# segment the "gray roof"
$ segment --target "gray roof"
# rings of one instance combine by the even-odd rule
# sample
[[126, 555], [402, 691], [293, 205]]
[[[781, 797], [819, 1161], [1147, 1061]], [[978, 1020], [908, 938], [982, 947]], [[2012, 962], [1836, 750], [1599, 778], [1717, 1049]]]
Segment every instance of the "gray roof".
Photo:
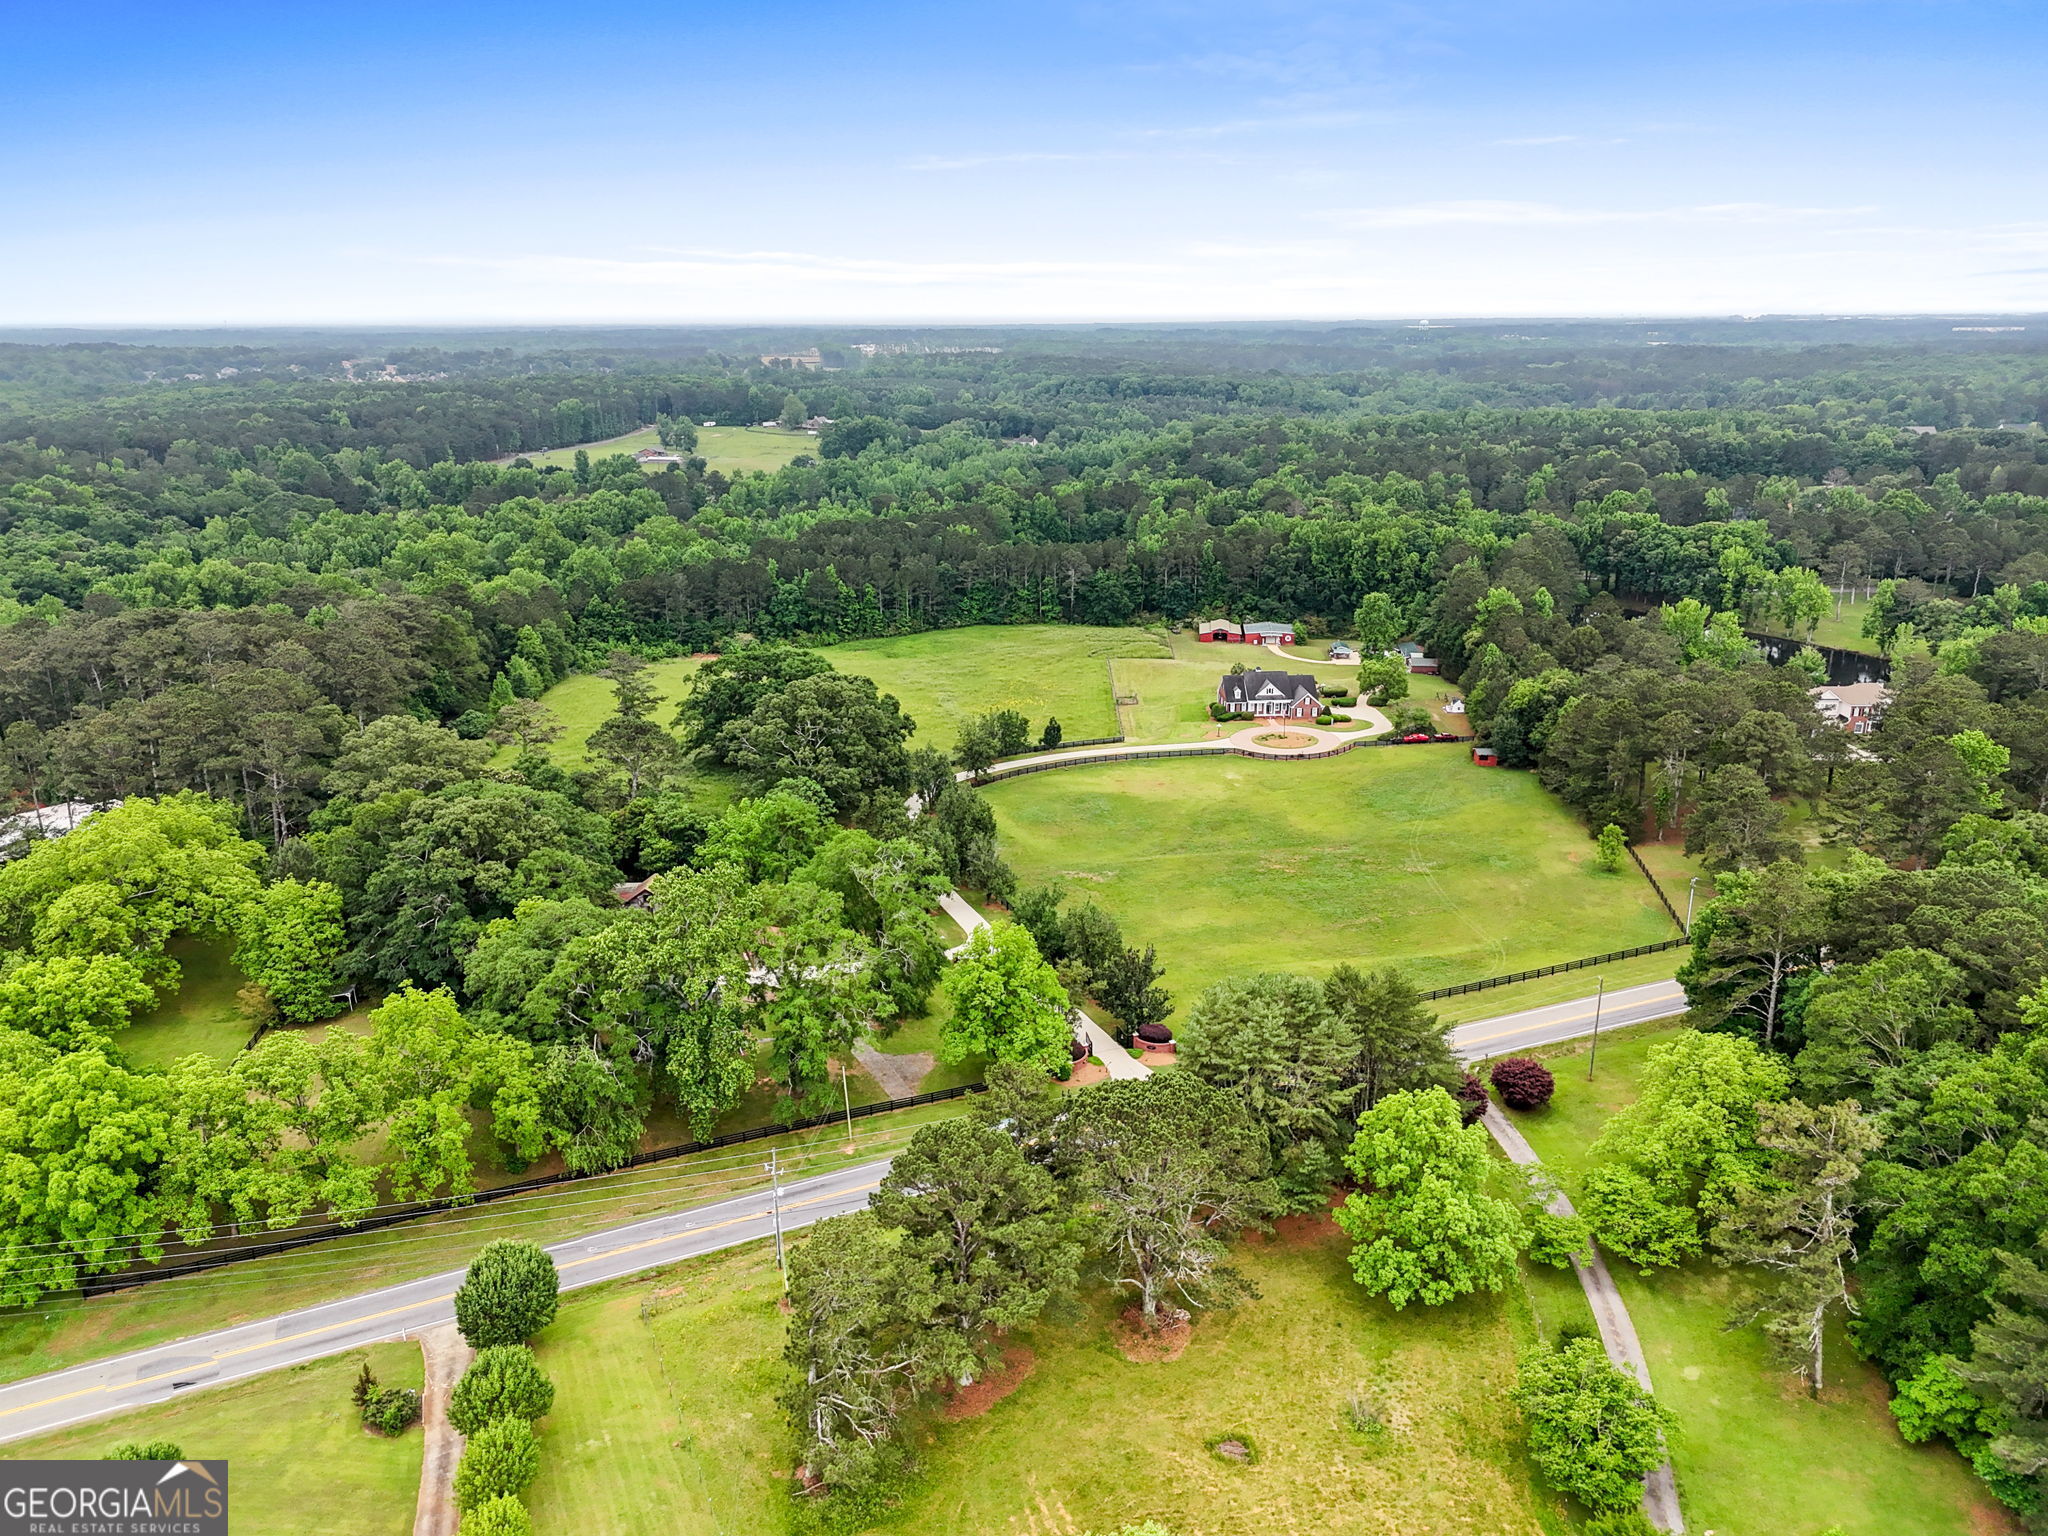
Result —
[[1252, 668], [1241, 674], [1226, 674], [1221, 681], [1219, 699], [1227, 706], [1244, 706], [1260, 700], [1282, 700], [1291, 703], [1306, 697], [1313, 700], [1320, 698], [1315, 677], [1307, 675]]

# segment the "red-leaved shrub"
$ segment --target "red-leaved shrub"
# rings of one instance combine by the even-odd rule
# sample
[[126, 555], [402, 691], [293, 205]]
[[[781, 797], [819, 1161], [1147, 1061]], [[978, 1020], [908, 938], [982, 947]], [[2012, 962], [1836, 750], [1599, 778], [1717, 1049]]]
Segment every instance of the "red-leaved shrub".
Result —
[[1467, 1127], [1475, 1124], [1483, 1117], [1489, 1102], [1486, 1088], [1476, 1076], [1467, 1071], [1460, 1082], [1451, 1091], [1452, 1097], [1459, 1105], [1462, 1122]]
[[1555, 1085], [1552, 1073], [1539, 1061], [1526, 1057], [1508, 1057], [1497, 1061], [1491, 1066], [1490, 1079], [1505, 1106], [1516, 1111], [1533, 1110], [1546, 1104], [1553, 1094]]

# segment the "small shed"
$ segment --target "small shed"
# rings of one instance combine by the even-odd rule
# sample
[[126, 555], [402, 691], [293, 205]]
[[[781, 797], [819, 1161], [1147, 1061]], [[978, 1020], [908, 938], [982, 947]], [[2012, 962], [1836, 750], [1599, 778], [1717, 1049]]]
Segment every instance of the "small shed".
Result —
[[1499, 766], [1497, 750], [1490, 746], [1481, 745], [1473, 747], [1471, 755], [1474, 764], [1480, 766]]

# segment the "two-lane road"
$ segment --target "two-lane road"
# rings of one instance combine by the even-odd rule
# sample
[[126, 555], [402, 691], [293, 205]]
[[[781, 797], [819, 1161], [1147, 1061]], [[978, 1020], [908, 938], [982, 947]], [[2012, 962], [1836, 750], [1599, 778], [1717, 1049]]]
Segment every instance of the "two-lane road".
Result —
[[[460, 1271], [452, 1271], [0, 1386], [0, 1443], [377, 1342], [402, 1337], [451, 1321]], [[775, 1217], [771, 1192], [758, 1189], [726, 1200], [632, 1223], [550, 1246], [566, 1288], [594, 1284], [772, 1235]], [[1459, 1055], [1473, 1060], [1583, 1036], [1591, 1031], [1595, 1001], [1590, 997], [1470, 1023], [1451, 1032]], [[864, 1206], [889, 1165], [885, 1158], [789, 1183], [781, 1191], [781, 1223], [788, 1230]], [[1685, 999], [1675, 983], [1663, 982], [1608, 993], [1599, 1015], [1602, 1029], [1682, 1013]]]

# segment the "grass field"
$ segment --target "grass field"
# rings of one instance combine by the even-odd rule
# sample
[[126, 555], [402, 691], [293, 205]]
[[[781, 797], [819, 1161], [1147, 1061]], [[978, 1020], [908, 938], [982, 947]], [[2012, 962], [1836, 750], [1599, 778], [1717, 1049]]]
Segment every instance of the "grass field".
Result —
[[[886, 1529], [912, 1536], [1076, 1536], [1153, 1516], [1188, 1536], [1264, 1536], [1269, 1532], [1560, 1533], [1568, 1528], [1530, 1484], [1513, 1411], [1496, 1387], [1528, 1320], [1516, 1297], [1399, 1313], [1363, 1297], [1349, 1277], [1343, 1240], [1325, 1223], [1292, 1223], [1281, 1239], [1244, 1244], [1237, 1257], [1262, 1294], [1234, 1310], [1204, 1316], [1185, 1355], [1172, 1363], [1132, 1364], [1109, 1342], [1109, 1305], [1098, 1295], [1073, 1316], [1012, 1337], [1035, 1355], [1033, 1374], [985, 1415], [956, 1422], [935, 1420], [914, 1432], [926, 1476]], [[564, 1367], [544, 1470], [533, 1499], [538, 1530], [638, 1531], [621, 1512], [663, 1507], [678, 1530], [776, 1536], [785, 1530], [791, 1443], [773, 1400], [783, 1334], [778, 1282], [763, 1244], [680, 1265], [651, 1280], [569, 1300], [542, 1347], [550, 1368], [569, 1347], [618, 1365], [573, 1382]], [[1375, 1444], [1349, 1429], [1345, 1406], [1360, 1389], [1378, 1396], [1396, 1430]], [[624, 1436], [600, 1470], [564, 1465], [557, 1443], [598, 1436], [600, 1425]], [[1233, 1466], [1208, 1453], [1206, 1440], [1247, 1433], [1260, 1453], [1256, 1466]], [[660, 1372], [671, 1393], [651, 1435], [629, 1422]]]
[[1832, 610], [1819, 622], [1814, 635], [1815, 644], [1876, 654], [1876, 643], [1862, 635], [1862, 624], [1870, 602], [1862, 597], [1848, 597], [1841, 600], [1839, 614]]
[[[960, 726], [971, 717], [999, 709], [1017, 709], [1032, 720], [1034, 739], [1049, 715], [1059, 719], [1065, 739], [1080, 740], [1115, 735], [1119, 726], [1111, 692], [1110, 666], [1128, 666], [1130, 658], [1166, 658], [1166, 636], [1156, 631], [1064, 625], [976, 626], [975, 627], [840, 644], [822, 650], [838, 670], [871, 677], [883, 691], [894, 695], [920, 726], [914, 742], [950, 750]], [[1209, 672], [1205, 698], [1214, 696], [1216, 671]]]
[[1157, 946], [1176, 1000], [1184, 1008], [1205, 985], [1228, 974], [1272, 968], [1322, 973], [1339, 963], [1400, 964], [1425, 989], [1672, 937], [1674, 926], [1632, 864], [1615, 876], [1594, 869], [1591, 840], [1530, 775], [1475, 768], [1458, 747], [1362, 750], [1333, 759], [1279, 763], [1227, 758], [1113, 764], [1024, 777], [988, 786], [1007, 857], [1025, 883], [1064, 879], [1074, 900], [1094, 899], [1120, 920], [1132, 940]]
[[366, 1357], [384, 1385], [419, 1387], [423, 1376], [420, 1352], [414, 1344], [387, 1342], [39, 1437], [0, 1447], [6, 1459], [101, 1458], [116, 1445], [128, 1440], [172, 1439], [189, 1458], [230, 1460], [230, 1513], [235, 1530], [254, 1534], [317, 1530], [324, 1536], [405, 1536], [413, 1530], [424, 1434], [417, 1426], [391, 1439], [364, 1429], [349, 1397], [358, 1366]]
[[181, 966], [182, 984], [177, 992], [164, 997], [156, 1008], [138, 1017], [117, 1039], [121, 1051], [139, 1065], [166, 1066], [186, 1054], [207, 1054], [226, 1061], [241, 1052], [255, 1027], [238, 1003], [238, 994], [246, 979], [231, 963], [232, 941], [203, 939], [183, 934], [170, 940], [167, 951]]
[[[769, 428], [729, 426], [699, 429], [695, 456], [705, 458], [708, 469], [727, 474], [768, 471], [781, 468], [800, 454], [817, 454], [818, 438], [813, 434]], [[661, 446], [656, 429], [650, 425], [610, 439], [552, 450], [530, 452], [499, 461], [508, 463], [521, 456], [538, 468], [572, 468], [577, 451], [587, 452], [593, 460], [620, 453], [632, 453]], [[651, 473], [660, 472], [666, 465], [643, 466]]]
[[[914, 742], [950, 750], [960, 725], [973, 716], [1002, 708], [1016, 708], [1030, 717], [1036, 734], [1049, 714], [1060, 718], [1066, 739], [1114, 735], [1118, 727], [1107, 663], [1130, 665], [1128, 658], [1166, 656], [1165, 636], [1151, 631], [1058, 625], [973, 627], [828, 646], [821, 651], [839, 671], [872, 677], [882, 691], [894, 695], [919, 726]], [[562, 721], [563, 735], [547, 749], [553, 761], [571, 766], [586, 759], [588, 738], [613, 708], [611, 686], [598, 676], [582, 674], [554, 686], [541, 700]], [[666, 725], [703, 660], [686, 656], [652, 663], [648, 674], [663, 702], [656, 717]], [[1193, 691], [1195, 713], [1206, 723], [1203, 707], [1214, 694], [1219, 667], [1209, 665], [1178, 680]]]
[[[1856, 1360], [1838, 1329], [1829, 1342], [1831, 1387], [1818, 1403], [1770, 1359], [1757, 1328], [1728, 1331], [1724, 1325], [1745, 1281], [1708, 1262], [1644, 1277], [1624, 1264], [1612, 1266], [1648, 1356], [1658, 1396], [1680, 1416], [1671, 1451], [1689, 1527], [1731, 1536], [1805, 1536], [1837, 1523], [1853, 1536], [1983, 1536], [2013, 1528], [1956, 1455], [1940, 1445], [1910, 1446], [1899, 1438], [1886, 1405], [1888, 1391], [1875, 1369]], [[1546, 1110], [1513, 1116], [1544, 1160], [1570, 1178], [1587, 1167], [1586, 1153], [1610, 1114], [1634, 1100], [1647, 1052], [1668, 1030], [1601, 1044], [1591, 1085], [1584, 1051], [1550, 1058], [1558, 1092]]]

